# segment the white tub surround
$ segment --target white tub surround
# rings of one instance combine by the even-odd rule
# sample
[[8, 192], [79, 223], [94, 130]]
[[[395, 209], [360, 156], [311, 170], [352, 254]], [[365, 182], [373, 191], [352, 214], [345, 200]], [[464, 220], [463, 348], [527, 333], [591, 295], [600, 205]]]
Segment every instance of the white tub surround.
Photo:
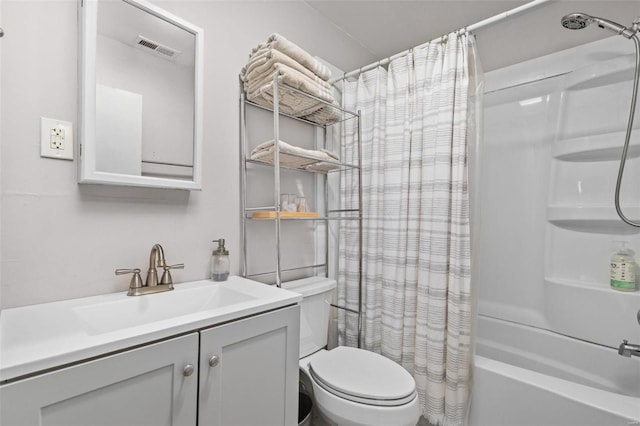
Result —
[[[480, 188], [479, 207], [482, 217], [478, 255], [479, 273], [478, 308], [480, 314], [553, 331], [598, 344], [616, 348], [625, 338], [632, 342], [640, 341], [640, 330], [636, 318], [640, 300], [640, 292], [624, 293], [611, 289], [609, 283], [610, 258], [617, 240], [625, 240], [637, 253], [640, 248], [640, 231], [622, 222], [617, 216], [613, 202], [615, 185], [628, 112], [633, 73], [632, 60], [633, 46], [619, 37], [614, 37], [488, 74], [484, 108], [485, 132], [480, 163]], [[623, 208], [633, 219], [640, 213], [640, 193], [634, 183], [640, 181], [640, 130], [637, 123], [632, 136], [621, 196]], [[556, 77], [547, 77], [548, 71], [564, 61], [580, 64], [574, 70], [563, 69]], [[523, 74], [523, 65], [531, 79], [513, 86], [510, 74]]]
[[295, 304], [301, 300], [301, 296], [295, 293], [258, 283], [233, 275], [228, 281], [217, 283], [207, 280], [175, 284], [175, 290], [169, 292], [133, 297], [128, 296], [123, 292], [2, 310], [0, 317], [0, 382], [4, 382], [41, 371], [163, 339], [183, 333]]
[[[475, 383], [470, 425], [625, 425], [640, 421], [640, 359], [621, 357], [616, 351], [624, 339], [640, 344], [640, 329], [636, 317], [640, 302], [640, 292], [619, 292], [609, 286], [610, 257], [620, 239], [637, 252], [640, 247], [640, 230], [621, 222], [614, 208], [614, 190], [630, 105], [633, 71], [633, 45], [617, 36], [486, 74], [484, 112], [484, 139], [480, 156], [479, 206], [480, 216], [478, 254], [478, 306], [479, 318]], [[622, 209], [635, 221], [640, 213], [640, 167], [639, 110], [636, 115], [621, 193]]]

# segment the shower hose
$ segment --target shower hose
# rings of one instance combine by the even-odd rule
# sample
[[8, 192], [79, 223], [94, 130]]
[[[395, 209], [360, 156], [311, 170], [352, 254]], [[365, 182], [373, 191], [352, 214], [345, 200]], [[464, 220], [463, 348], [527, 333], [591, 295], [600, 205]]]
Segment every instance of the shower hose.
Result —
[[626, 223], [635, 227], [640, 227], [640, 222], [633, 221], [626, 217], [622, 211], [620, 204], [620, 193], [623, 174], [628, 152], [632, 130], [638, 92], [638, 88], [640, 73], [640, 40], [637, 33], [629, 38], [634, 41], [635, 47], [635, 70], [631, 104], [625, 139], [617, 178], [615, 193], [615, 206], [618, 216]]

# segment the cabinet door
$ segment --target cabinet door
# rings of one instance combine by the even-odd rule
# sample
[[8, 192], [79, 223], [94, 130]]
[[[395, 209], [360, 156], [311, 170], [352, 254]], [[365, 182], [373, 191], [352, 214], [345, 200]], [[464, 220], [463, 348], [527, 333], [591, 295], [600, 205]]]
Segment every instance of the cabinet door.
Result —
[[201, 331], [200, 387], [199, 396], [199, 426], [270, 426], [297, 425], [299, 329], [300, 307], [298, 305]]
[[[30, 378], [0, 387], [0, 424], [10, 426], [39, 425], [84, 426], [147, 425], [151, 426], [174, 425], [196, 425], [197, 372], [198, 336], [196, 332], [185, 336], [131, 350]], [[184, 370], [189, 363], [193, 366], [193, 373], [185, 377]]]

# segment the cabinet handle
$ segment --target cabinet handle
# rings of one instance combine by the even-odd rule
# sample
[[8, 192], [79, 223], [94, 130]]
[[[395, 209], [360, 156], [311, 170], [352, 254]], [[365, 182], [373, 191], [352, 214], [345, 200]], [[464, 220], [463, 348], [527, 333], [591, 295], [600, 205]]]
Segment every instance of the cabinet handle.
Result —
[[209, 363], [210, 367], [216, 367], [219, 363], [219, 357], [215, 355], [214, 355], [210, 358]]
[[183, 371], [183, 375], [188, 377], [192, 375], [194, 371], [194, 368], [192, 364], [188, 364], [184, 367]]

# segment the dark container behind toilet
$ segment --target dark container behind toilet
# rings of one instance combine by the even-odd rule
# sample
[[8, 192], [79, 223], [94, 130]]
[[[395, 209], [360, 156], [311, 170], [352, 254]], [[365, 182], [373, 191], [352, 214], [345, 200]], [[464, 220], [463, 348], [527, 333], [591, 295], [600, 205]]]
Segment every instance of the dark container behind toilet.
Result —
[[302, 379], [302, 372], [301, 377], [299, 383], [299, 390], [298, 413], [298, 426], [311, 426], [312, 422], [311, 418], [312, 408], [312, 399], [309, 392]]

